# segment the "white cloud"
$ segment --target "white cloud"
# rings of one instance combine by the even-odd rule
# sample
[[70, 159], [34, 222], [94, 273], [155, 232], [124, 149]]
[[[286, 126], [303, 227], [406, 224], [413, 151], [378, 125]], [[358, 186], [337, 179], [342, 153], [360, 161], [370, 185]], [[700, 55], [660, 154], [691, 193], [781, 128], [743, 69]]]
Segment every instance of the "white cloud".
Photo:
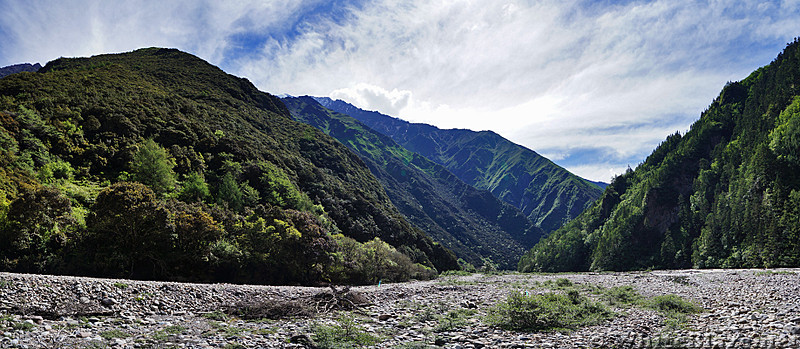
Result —
[[[356, 1], [350, 5], [337, 5], [338, 17], [328, 12], [308, 13], [318, 5], [330, 4], [322, 0], [222, 1], [107, 2], [90, 1], [3, 1], [0, 6], [0, 64], [49, 60], [61, 56], [78, 56], [131, 50], [142, 46], [168, 46], [192, 52], [234, 74], [246, 76], [264, 90], [275, 93], [339, 97], [360, 106], [418, 122], [431, 123], [438, 126], [493, 130], [516, 142], [566, 160], [579, 158], [580, 152], [601, 147], [610, 153], [593, 163], [568, 165], [568, 169], [607, 181], [606, 169], [625, 169], [632, 157], [643, 157], [668, 134], [686, 128], [712, 100], [726, 81], [740, 80], [756, 68], [770, 62], [789, 40], [800, 34], [800, 0], [766, 2], [754, 0], [736, 1], [668, 0], [616, 2], [595, 2], [587, 0], [427, 1]], [[237, 41], [238, 35], [255, 35], [255, 43]]]
[[412, 95], [411, 91], [400, 91], [395, 88], [391, 92], [381, 87], [363, 83], [359, 83], [354, 87], [335, 90], [330, 93], [330, 98], [345, 100], [365, 110], [376, 110], [389, 115], [398, 115], [400, 111], [408, 105]]

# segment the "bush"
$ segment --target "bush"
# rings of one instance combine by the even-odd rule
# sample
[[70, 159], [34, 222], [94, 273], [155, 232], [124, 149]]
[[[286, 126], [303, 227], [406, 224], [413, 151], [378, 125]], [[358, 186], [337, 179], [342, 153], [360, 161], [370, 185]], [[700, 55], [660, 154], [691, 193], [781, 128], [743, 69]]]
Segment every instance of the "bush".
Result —
[[613, 313], [606, 309], [602, 304], [592, 301], [573, 290], [567, 294], [550, 293], [530, 295], [526, 293], [518, 292], [511, 293], [505, 301], [501, 301], [489, 311], [488, 322], [503, 329], [530, 331], [539, 331], [573, 329], [583, 326], [596, 324], [612, 317]]
[[330, 325], [326, 325], [318, 323], [312, 324], [311, 329], [313, 333], [312, 339], [316, 342], [318, 348], [324, 349], [328, 348], [332, 349], [349, 348], [356, 348], [374, 345], [380, 342], [380, 338], [368, 333], [360, 326], [355, 321], [352, 317], [342, 315], [337, 320], [335, 324]]
[[666, 295], [662, 295], [656, 296], [649, 300], [649, 307], [665, 314], [689, 314], [701, 312], [702, 308], [674, 294], [670, 294]]
[[665, 323], [667, 327], [674, 328], [680, 327], [688, 320], [686, 315], [701, 312], [702, 308], [676, 295], [669, 294], [654, 297], [647, 302], [647, 306], [658, 311], [665, 316]]
[[642, 301], [642, 296], [631, 286], [627, 285], [625, 286], [620, 286], [611, 288], [603, 291], [601, 298], [606, 301], [609, 305], [616, 306], [626, 306], [640, 304]]
[[411, 279], [432, 279], [435, 275], [435, 271], [416, 263], [412, 262], [410, 258], [387, 243], [377, 238], [364, 243], [360, 243], [353, 239], [342, 235], [335, 235], [334, 238], [338, 246], [338, 252], [334, 255], [335, 259], [328, 273], [330, 279], [349, 284], [374, 284], [380, 281], [387, 282], [399, 282]]

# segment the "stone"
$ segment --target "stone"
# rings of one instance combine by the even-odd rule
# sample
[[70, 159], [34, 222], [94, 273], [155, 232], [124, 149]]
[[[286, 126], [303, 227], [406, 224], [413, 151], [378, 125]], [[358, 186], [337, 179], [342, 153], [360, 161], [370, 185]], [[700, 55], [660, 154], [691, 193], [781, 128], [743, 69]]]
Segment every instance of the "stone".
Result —
[[391, 319], [393, 316], [389, 314], [382, 314], [378, 316], [378, 320], [383, 321], [385, 321]]
[[110, 307], [118, 303], [117, 302], [115, 299], [108, 297], [101, 299], [101, 303], [103, 306]]

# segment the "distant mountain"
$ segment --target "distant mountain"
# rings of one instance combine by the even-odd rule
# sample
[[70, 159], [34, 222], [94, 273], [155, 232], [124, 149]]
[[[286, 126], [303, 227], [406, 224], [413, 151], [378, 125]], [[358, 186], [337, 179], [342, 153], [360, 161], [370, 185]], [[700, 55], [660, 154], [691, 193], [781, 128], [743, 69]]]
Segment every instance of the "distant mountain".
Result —
[[23, 72], [35, 72], [42, 68], [39, 63], [34, 64], [24, 63], [20, 64], [12, 65], [0, 68], [0, 78], [2, 78], [9, 75], [18, 73]]
[[522, 271], [621, 270], [653, 268], [683, 268], [800, 267], [800, 116], [800, 41], [796, 39], [768, 65], [758, 69], [742, 81], [728, 83], [685, 135], [677, 133], [670, 136], [636, 169], [615, 178], [595, 204], [580, 216], [537, 244], [519, 263]]
[[520, 256], [541, 237], [541, 230], [535, 226], [516, 208], [499, 200], [487, 191], [476, 189], [460, 180], [442, 166], [404, 148], [390, 138], [371, 129], [352, 117], [328, 110], [311, 97], [291, 97], [282, 99], [295, 119], [309, 124], [332, 136], [359, 154], [372, 172], [381, 182], [395, 206], [416, 226], [454, 252], [457, 256], [474, 265], [481, 266], [486, 257], [505, 269], [515, 268]]
[[605, 182], [599, 181], [589, 181], [592, 183], [599, 187], [599, 188], [604, 189], [610, 184]]
[[0, 270], [70, 273], [155, 279], [265, 283], [365, 283], [427, 277], [433, 272], [458, 268], [456, 256], [412, 225], [396, 209], [379, 182], [355, 153], [314, 127], [295, 121], [279, 98], [260, 91], [246, 79], [235, 77], [192, 55], [172, 49], [150, 48], [126, 53], [52, 61], [35, 74], [16, 74], [0, 79]]
[[510, 141], [491, 131], [478, 132], [460, 129], [440, 129], [430, 125], [411, 123], [372, 111], [365, 111], [343, 101], [326, 98], [316, 98], [323, 106], [334, 111], [354, 117], [371, 128], [390, 137], [399, 144], [445, 167], [463, 181], [479, 189], [488, 190], [500, 199], [520, 209], [529, 219], [546, 232], [553, 231], [568, 221], [576, 217], [602, 194], [600, 187], [571, 173], [531, 150]]

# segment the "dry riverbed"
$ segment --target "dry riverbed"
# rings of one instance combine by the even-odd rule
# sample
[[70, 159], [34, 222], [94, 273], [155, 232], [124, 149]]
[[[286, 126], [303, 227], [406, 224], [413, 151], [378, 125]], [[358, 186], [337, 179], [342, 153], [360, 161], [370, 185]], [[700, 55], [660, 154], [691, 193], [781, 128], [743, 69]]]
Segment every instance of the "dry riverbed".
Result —
[[[794, 269], [770, 270], [688, 270], [621, 273], [523, 274], [448, 276], [430, 281], [355, 287], [349, 290], [307, 287], [177, 283], [0, 273], [0, 347], [5, 348], [304, 348], [310, 340], [343, 333], [360, 335], [375, 348], [526, 348], [612, 347], [769, 348], [800, 347], [800, 270]], [[617, 315], [599, 324], [565, 332], [523, 332], [500, 329], [489, 324], [486, 317], [492, 307], [512, 292], [564, 292], [552, 286], [560, 279], [566, 279], [586, 297], [599, 300], [598, 290], [629, 285], [645, 298], [673, 293], [700, 306], [705, 311], [690, 315], [685, 322], [677, 322], [652, 309], [641, 306], [608, 306]], [[273, 320], [281, 315], [294, 317]]]

